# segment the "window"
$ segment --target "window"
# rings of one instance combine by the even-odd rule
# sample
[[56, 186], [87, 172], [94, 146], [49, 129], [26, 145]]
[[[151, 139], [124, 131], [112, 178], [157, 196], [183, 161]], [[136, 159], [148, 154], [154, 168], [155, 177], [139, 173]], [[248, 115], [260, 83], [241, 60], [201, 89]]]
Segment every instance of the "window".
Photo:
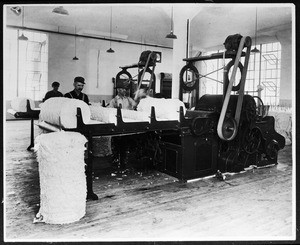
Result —
[[[4, 82], [6, 100], [10, 100], [16, 97], [23, 97], [30, 98], [36, 101], [42, 100], [47, 91], [48, 79], [48, 35], [43, 33], [27, 31], [21, 31], [13, 29], [6, 29], [5, 35], [6, 39], [5, 46], [5, 61], [4, 65], [5, 73], [5, 84]], [[26, 37], [28, 37], [28, 41], [22, 41], [18, 40], [18, 36], [23, 32]]]
[[[276, 43], [262, 44], [256, 47], [262, 52], [258, 53], [251, 53], [249, 61], [246, 81], [245, 86], [245, 94], [249, 94], [253, 96], [260, 96], [266, 105], [279, 105], [280, 89], [280, 79], [281, 57], [281, 46], [279, 42]], [[204, 78], [200, 79], [201, 89], [200, 94], [223, 94], [223, 88], [223, 70], [222, 68], [224, 64], [222, 59], [217, 59], [204, 61], [204, 65], [201, 65], [201, 70], [207, 71], [205, 73], [209, 75]], [[210, 52], [204, 55], [208, 55], [212, 53], [222, 52], [225, 50], [218, 50], [220, 51]], [[258, 90], [259, 84], [264, 88], [260, 93]], [[236, 81], [238, 82], [240, 78], [237, 73]], [[226, 59], [225, 64], [229, 63], [229, 59]], [[241, 58], [242, 64], [244, 63], [244, 58]], [[203, 71], [199, 73], [203, 75]]]

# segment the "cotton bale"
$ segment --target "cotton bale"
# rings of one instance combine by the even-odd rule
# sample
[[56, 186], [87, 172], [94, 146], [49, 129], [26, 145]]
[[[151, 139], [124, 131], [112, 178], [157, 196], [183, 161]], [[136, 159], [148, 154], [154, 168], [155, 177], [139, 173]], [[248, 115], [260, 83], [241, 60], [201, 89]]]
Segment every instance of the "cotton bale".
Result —
[[138, 105], [136, 110], [142, 112], [146, 113], [151, 114], [151, 107], [153, 106], [155, 109], [155, 115], [157, 119], [180, 120], [179, 119], [179, 112], [181, 105], [183, 108], [184, 115], [186, 111], [186, 109], [184, 103], [178, 99], [173, 99], [155, 98], [147, 97], [149, 98], [142, 99]]
[[29, 99], [30, 107], [33, 110], [35, 108], [35, 104], [33, 100], [29, 98], [22, 97], [18, 97], [11, 100], [11, 107], [14, 111], [19, 112], [27, 112], [27, 102]]
[[112, 123], [116, 124], [117, 120], [116, 121], [117, 109], [115, 108], [104, 107], [97, 105], [92, 105], [90, 106], [89, 106], [91, 114], [91, 119], [106, 123]]
[[85, 215], [86, 209], [86, 181], [84, 157], [85, 145], [87, 141], [85, 137], [79, 133], [73, 132], [60, 131], [37, 136], [35, 144], [35, 149], [37, 156], [39, 170], [40, 188], [40, 208], [38, 213], [36, 216], [39, 222], [43, 222], [51, 224], [63, 224], [77, 221]]
[[55, 97], [47, 100], [42, 104], [41, 109], [40, 116], [40, 120], [45, 121], [48, 123], [61, 126], [65, 128], [77, 128], [77, 110], [78, 106], [81, 109], [83, 121], [86, 125], [90, 120], [91, 114], [89, 106], [83, 101], [77, 99], [73, 99], [62, 97]]

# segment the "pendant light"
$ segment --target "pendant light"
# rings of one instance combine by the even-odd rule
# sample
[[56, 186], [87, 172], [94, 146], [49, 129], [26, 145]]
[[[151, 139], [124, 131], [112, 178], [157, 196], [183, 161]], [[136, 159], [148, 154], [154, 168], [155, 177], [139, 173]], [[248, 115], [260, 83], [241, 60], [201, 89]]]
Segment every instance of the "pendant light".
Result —
[[18, 16], [20, 15], [22, 11], [21, 8], [22, 7], [16, 6], [14, 7], [12, 7], [10, 8], [12, 12]]
[[259, 53], [260, 52], [256, 47], [257, 32], [257, 7], [256, 9], [256, 18], [255, 33], [255, 45], [254, 49], [251, 50], [252, 53]]
[[[111, 10], [110, 23], [110, 39], [111, 39], [112, 33], [112, 8], [111, 6]], [[110, 47], [106, 52], [110, 53], [114, 53], [115, 52], [111, 47], [111, 40], [110, 41]]]
[[62, 7], [64, 6], [61, 6], [54, 8], [52, 12], [58, 14], [65, 15], [69, 15], [68, 11], [67, 10]]
[[74, 60], [76, 61], [80, 59], [76, 57], [76, 34], [77, 36], [76, 29], [76, 25], [75, 27], [75, 55], [73, 59]]
[[[22, 35], [18, 37], [18, 40], [24, 41], [28, 41], [28, 39], [25, 35], [24, 37], [23, 31], [22, 29]], [[22, 17], [22, 27], [24, 27], [24, 19], [25, 11], [24, 13], [24, 8], [23, 6]]]
[[171, 18], [171, 29], [170, 33], [166, 35], [166, 38], [173, 39], [177, 39], [177, 37], [174, 33], [173, 35], [173, 7], [172, 5]]

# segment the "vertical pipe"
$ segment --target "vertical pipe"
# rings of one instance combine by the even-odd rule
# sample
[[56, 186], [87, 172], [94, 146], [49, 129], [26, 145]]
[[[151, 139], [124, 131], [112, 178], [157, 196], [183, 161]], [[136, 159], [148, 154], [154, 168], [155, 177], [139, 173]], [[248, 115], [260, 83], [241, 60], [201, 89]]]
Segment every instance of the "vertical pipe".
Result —
[[187, 19], [187, 36], [186, 51], [186, 58], [190, 57], [189, 56], [189, 19]]
[[[17, 89], [16, 93], [17, 91], [17, 97], [19, 97], [19, 48], [20, 50], [19, 46], [19, 44], [20, 40], [19, 42], [18, 38], [17, 39]], [[19, 30], [17, 31], [17, 38], [18, 36], [20, 31]]]
[[[259, 85], [261, 85], [261, 70], [262, 56], [262, 44], [260, 44], [260, 52], [259, 67]], [[261, 98], [261, 91], [259, 91], [258, 94], [259, 98]]]

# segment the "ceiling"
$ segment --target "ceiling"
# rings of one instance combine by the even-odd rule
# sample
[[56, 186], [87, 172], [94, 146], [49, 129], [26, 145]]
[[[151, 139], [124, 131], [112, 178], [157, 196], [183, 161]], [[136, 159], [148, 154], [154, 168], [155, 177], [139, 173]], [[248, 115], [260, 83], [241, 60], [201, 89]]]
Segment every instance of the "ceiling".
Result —
[[[209, 49], [222, 44], [227, 36], [232, 34], [239, 33], [244, 36], [250, 36], [254, 38], [255, 34], [255, 17], [257, 8], [257, 41], [276, 37], [276, 32], [291, 28], [293, 9], [291, 4], [210, 4], [207, 3], [203, 4], [101, 4], [66, 4], [62, 6], [69, 11], [69, 15], [61, 15], [52, 13], [53, 8], [60, 5], [24, 5], [24, 27], [31, 28], [63, 32], [74, 33], [76, 28], [76, 33], [87, 35], [87, 33], [93, 33], [93, 35], [110, 37], [110, 27], [111, 9], [112, 11], [112, 38], [121, 39], [142, 43], [146, 43], [172, 47], [174, 40], [165, 38], [166, 34], [170, 33], [172, 5], [174, 13], [174, 27], [176, 32], [176, 23], [190, 19], [190, 39], [191, 43], [195, 49], [202, 50]], [[4, 24], [15, 26], [22, 26], [22, 14], [18, 16], [9, 9], [14, 5], [6, 5], [6, 10], [4, 13]]]

